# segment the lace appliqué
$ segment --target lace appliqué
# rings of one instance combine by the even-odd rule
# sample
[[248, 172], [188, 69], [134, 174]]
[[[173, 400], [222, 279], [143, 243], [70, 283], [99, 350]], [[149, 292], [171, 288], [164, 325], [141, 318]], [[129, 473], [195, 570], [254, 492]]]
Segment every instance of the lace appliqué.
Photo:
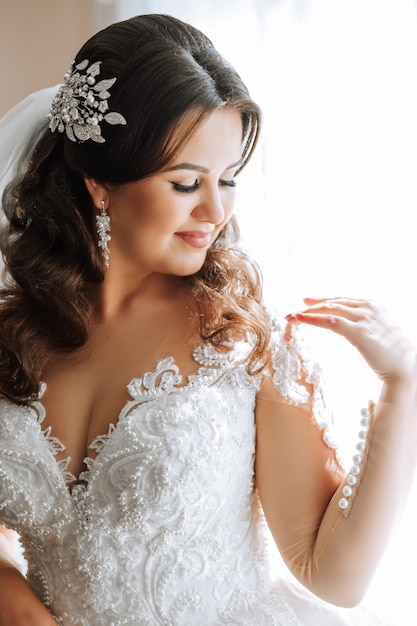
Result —
[[154, 371], [146, 373], [142, 378], [135, 378], [128, 384], [127, 388], [130, 395], [133, 399], [141, 399], [156, 398], [157, 396], [171, 391], [182, 383], [182, 377], [179, 373], [179, 368], [175, 363], [173, 357], [169, 357], [159, 361]]
[[[45, 418], [45, 410], [40, 401], [46, 390], [46, 383], [42, 382], [39, 389], [38, 400], [31, 403], [30, 407], [34, 409], [36, 413], [36, 421], [40, 428], [48, 448], [53, 456], [56, 457], [61, 452], [65, 452], [65, 446], [58, 438], [53, 436], [51, 427], [42, 430], [42, 424]], [[56, 465], [62, 476], [64, 483], [68, 485], [74, 482], [77, 478], [67, 469], [71, 459], [68, 455], [66, 458], [56, 461]]]
[[[173, 358], [162, 359], [153, 371], [131, 381], [128, 386], [130, 396], [115, 425], [110, 425], [108, 433], [96, 438], [91, 447], [97, 452], [96, 458], [87, 460], [87, 470], [80, 477], [85, 484], [76, 484], [70, 492], [65, 482], [65, 462], [57, 463], [54, 455], [64, 449], [49, 429], [40, 431], [45, 414], [40, 399], [26, 408], [0, 399], [0, 521], [20, 532], [29, 564], [28, 579], [34, 591], [62, 626], [96, 626], [103, 624], [115, 626], [223, 626], [236, 624], [254, 626], [301, 626], [285, 596], [271, 590], [264, 544], [259, 535], [254, 509], [253, 479], [255, 446], [254, 408], [259, 381], [238, 364], [248, 346], [240, 343], [227, 352], [205, 344], [196, 349], [193, 357], [200, 367], [184, 381]], [[302, 390], [289, 381], [306, 367], [278, 348], [281, 341], [277, 335], [276, 384], [290, 401], [303, 400]], [[299, 354], [294, 343], [289, 349]]]
[[[299, 405], [307, 405], [311, 400], [313, 417], [323, 433], [323, 439], [327, 446], [335, 451], [338, 463], [343, 468], [346, 464], [345, 460], [340, 453], [332, 417], [325, 403], [325, 395], [322, 371], [318, 363], [312, 359], [304, 342], [301, 335], [296, 327], [291, 327], [291, 336], [287, 341], [284, 337], [285, 327], [276, 318], [272, 318], [272, 337], [271, 342], [273, 354], [272, 358], [273, 376], [273, 381], [283, 397], [292, 404]], [[302, 381], [312, 386], [313, 396], [310, 400], [309, 392]]]

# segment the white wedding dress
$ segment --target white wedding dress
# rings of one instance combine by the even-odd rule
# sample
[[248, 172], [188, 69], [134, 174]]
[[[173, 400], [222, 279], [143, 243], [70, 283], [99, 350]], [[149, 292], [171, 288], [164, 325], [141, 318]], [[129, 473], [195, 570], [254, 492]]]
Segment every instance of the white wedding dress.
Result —
[[[251, 377], [237, 363], [242, 346], [238, 344], [227, 356], [207, 346], [196, 349], [194, 359], [200, 366], [196, 374], [183, 381], [173, 358], [162, 359], [152, 372], [131, 381], [127, 388], [131, 398], [106, 436], [97, 438], [92, 446], [98, 454], [70, 491], [74, 478], [66, 472], [66, 463], [55, 460], [55, 454], [64, 448], [49, 430], [42, 431], [44, 411], [40, 398], [28, 406], [18, 406], [3, 398], [0, 402], [0, 522], [19, 532], [28, 566], [27, 576], [33, 590], [62, 626], [207, 626], [240, 625], [263, 626], [329, 626], [377, 624], [375, 616], [331, 607], [292, 583], [272, 582], [261, 514], [253, 485], [255, 441], [254, 406], [260, 378]], [[304, 389], [296, 381], [300, 366], [296, 343], [289, 349], [282, 347], [281, 330], [276, 327], [275, 381], [283, 395], [291, 402], [305, 402]]]

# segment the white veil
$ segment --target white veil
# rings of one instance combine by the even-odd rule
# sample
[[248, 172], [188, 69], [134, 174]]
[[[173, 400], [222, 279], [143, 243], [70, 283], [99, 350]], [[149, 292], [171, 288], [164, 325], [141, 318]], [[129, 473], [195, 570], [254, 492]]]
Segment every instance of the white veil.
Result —
[[14, 107], [0, 119], [0, 196], [2, 208], [2, 220], [4, 214], [10, 219], [10, 214], [7, 189], [11, 183], [18, 180], [25, 172], [33, 151], [41, 136], [49, 124], [48, 115], [52, 101], [61, 85], [56, 85], [31, 94]]

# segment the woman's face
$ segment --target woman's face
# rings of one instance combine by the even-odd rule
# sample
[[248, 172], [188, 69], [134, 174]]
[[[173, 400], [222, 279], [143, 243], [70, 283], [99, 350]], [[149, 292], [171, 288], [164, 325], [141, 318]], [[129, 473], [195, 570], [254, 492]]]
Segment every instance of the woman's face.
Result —
[[242, 145], [242, 123], [238, 112], [223, 109], [215, 111], [206, 117], [167, 169], [141, 180], [130, 183], [110, 192], [108, 196], [109, 212], [111, 219], [110, 268], [130, 268], [145, 275], [156, 273], [184, 276], [197, 272], [203, 264], [209, 248], [232, 215], [235, 196], [235, 185], [234, 176], [240, 164]]

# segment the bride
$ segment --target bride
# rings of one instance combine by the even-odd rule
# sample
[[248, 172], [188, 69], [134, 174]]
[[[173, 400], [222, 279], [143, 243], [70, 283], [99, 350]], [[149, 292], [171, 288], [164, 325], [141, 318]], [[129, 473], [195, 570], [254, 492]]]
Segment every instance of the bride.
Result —
[[[239, 248], [237, 222], [233, 214], [238, 177], [256, 146], [262, 115], [238, 75], [200, 31], [170, 16], [144, 15], [110, 26], [85, 42], [65, 76], [64, 85], [32, 95], [0, 122], [2, 204], [8, 221], [1, 238], [6, 273], [0, 301], [0, 523], [19, 534], [27, 566], [19, 567], [6, 529], [0, 544], [0, 626], [111, 626], [264, 624], [282, 626], [379, 623], [363, 609], [348, 609], [360, 603], [407, 497], [416, 460], [416, 349], [375, 303], [346, 297], [305, 300], [305, 308], [279, 320], [264, 302], [259, 269]], [[323, 392], [320, 370], [304, 344], [300, 327], [307, 324], [339, 334], [354, 345], [381, 381], [381, 396], [362, 410], [357, 445], [349, 468], [339, 461]], [[298, 583], [277, 582], [270, 577], [266, 533], [270, 531], [288, 568]]]

